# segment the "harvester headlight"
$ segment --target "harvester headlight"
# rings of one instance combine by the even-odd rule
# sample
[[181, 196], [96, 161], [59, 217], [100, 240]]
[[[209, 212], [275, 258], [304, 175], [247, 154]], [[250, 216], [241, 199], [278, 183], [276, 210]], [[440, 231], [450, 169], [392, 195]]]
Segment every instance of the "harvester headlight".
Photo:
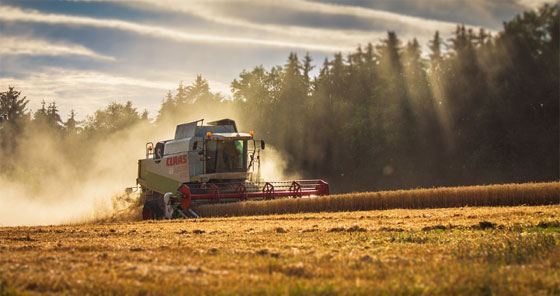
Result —
[[211, 136], [211, 132], [209, 130], [206, 134], [206, 137], [210, 137]]
[[249, 131], [249, 134], [252, 136], [254, 136], [254, 132], [253, 131]]

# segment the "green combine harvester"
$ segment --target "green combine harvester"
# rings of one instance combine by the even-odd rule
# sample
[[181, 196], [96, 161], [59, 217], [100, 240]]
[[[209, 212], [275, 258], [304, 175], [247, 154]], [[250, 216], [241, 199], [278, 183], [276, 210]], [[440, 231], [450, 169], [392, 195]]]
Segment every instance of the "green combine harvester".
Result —
[[146, 199], [142, 214], [144, 219], [153, 219], [198, 217], [191, 207], [204, 204], [246, 201], [251, 200], [269, 200], [279, 198], [290, 198], [315, 197], [329, 194], [329, 185], [321, 180], [262, 181], [260, 175], [260, 151], [265, 149], [265, 141], [256, 142], [252, 131], [247, 133], [238, 132], [235, 120], [224, 119], [204, 124], [203, 120], [177, 125], [174, 139], [146, 144], [146, 158], [139, 160], [137, 183]]

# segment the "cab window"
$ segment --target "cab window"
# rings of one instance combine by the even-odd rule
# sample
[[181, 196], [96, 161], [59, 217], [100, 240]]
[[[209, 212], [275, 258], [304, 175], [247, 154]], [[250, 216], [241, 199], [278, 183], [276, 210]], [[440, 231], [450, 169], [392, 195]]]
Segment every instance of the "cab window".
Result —
[[208, 159], [206, 164], [207, 168], [207, 173], [236, 172], [242, 172], [246, 170], [247, 146], [246, 141], [240, 140], [235, 140], [233, 141], [208, 141], [206, 147]]

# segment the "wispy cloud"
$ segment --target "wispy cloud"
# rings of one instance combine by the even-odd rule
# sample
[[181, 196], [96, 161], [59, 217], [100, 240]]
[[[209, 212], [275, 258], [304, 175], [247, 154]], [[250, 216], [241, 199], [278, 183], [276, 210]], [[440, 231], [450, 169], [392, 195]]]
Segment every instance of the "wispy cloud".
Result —
[[[189, 84], [196, 76], [183, 73], [152, 73], [152, 77], [141, 78], [95, 71], [85, 71], [68, 69], [56, 67], [45, 67], [28, 73], [24, 73], [24, 77], [0, 77], [0, 89], [6, 89], [8, 85], [14, 86], [30, 99], [29, 107], [34, 110], [38, 109], [42, 100], [48, 101], [55, 100], [59, 106], [63, 119], [73, 109], [77, 110], [79, 119], [83, 119], [87, 115], [98, 109], [105, 107], [110, 102], [124, 102], [130, 99], [139, 110], [146, 109], [154, 115], [167, 91], [176, 89], [179, 82], [176, 77], [183, 77], [188, 80], [183, 83]], [[208, 81], [214, 91], [228, 89], [228, 85], [215, 81]]]
[[[372, 41], [373, 37], [383, 36], [387, 30], [398, 31], [407, 38], [431, 36], [437, 30], [444, 32], [451, 32], [456, 28], [456, 23], [406, 15], [397, 13], [355, 6], [322, 3], [299, 0], [273, 1], [250, 1], [246, 0], [230, 1], [221, 0], [207, 1], [194, 1], [184, 2], [169, 0], [139, 0], [143, 6], [148, 5], [152, 8], [168, 11], [181, 11], [220, 24], [271, 33], [289, 35], [293, 38], [308, 38], [320, 40], [324, 42], [343, 43], [351, 46], [368, 41]], [[299, 26], [291, 25], [288, 18], [285, 24], [271, 24], [264, 21], [252, 21], [245, 17], [237, 16], [228, 9], [235, 6], [255, 7], [266, 7], [268, 11], [279, 13], [284, 10], [293, 13], [299, 13], [303, 12], [317, 16], [348, 16], [358, 18], [364, 21], [374, 23], [384, 28], [378, 30], [317, 28], [309, 26]], [[141, 9], [138, 2], [125, 2], [124, 3]], [[97, 0], [123, 3], [123, 1]]]
[[342, 47], [317, 44], [301, 43], [279, 40], [260, 39], [250, 38], [221, 36], [212, 34], [196, 34], [183, 32], [163, 27], [145, 25], [131, 22], [112, 19], [103, 19], [87, 17], [58, 14], [47, 14], [41, 13], [35, 10], [23, 10], [15, 7], [5, 6], [0, 6], [0, 20], [14, 22], [29, 22], [53, 24], [62, 24], [72, 26], [87, 26], [116, 29], [159, 38], [164, 38], [182, 42], [196, 42], [225, 43], [245, 45], [254, 45], [289, 48], [298, 48], [312, 50], [333, 52], [349, 50], [348, 48]]
[[[324, 51], [336, 52], [339, 51], [345, 52], [354, 49], [356, 45], [381, 38], [386, 34], [385, 30], [381, 31], [368, 31], [355, 29], [317, 28], [306, 26], [299, 26], [288, 24], [270, 24], [252, 21], [226, 13], [212, 6], [213, 2], [222, 2], [222, 1], [193, 1], [188, 3], [175, 1], [161, 0], [163, 1], [145, 0], [140, 0], [140, 2], [151, 7], [164, 11], [175, 12], [179, 11], [191, 15], [199, 17], [205, 20], [230, 27], [232, 26], [242, 30], [238, 30], [236, 34], [241, 35], [272, 36], [280, 40], [287, 40], [291, 43], [297, 42], [297, 44], [306, 43], [310, 43], [320, 45], [319, 49], [307, 46], [298, 48], [313, 50], [318, 49]], [[283, 1], [278, 3], [264, 1], [263, 3], [259, 2], [253, 3], [255, 5], [270, 5], [272, 10], [278, 5], [278, 8], [285, 8]], [[252, 6], [246, 1], [230, 1], [232, 2], [223, 1], [224, 5], [241, 5]], [[139, 7], [137, 2], [123, 2], [134, 7]]]
[[545, 4], [558, 4], [560, 1], [556, 0], [517, 0], [518, 3], [528, 8], [532, 9], [536, 9], [544, 5]]
[[291, 0], [293, 6], [300, 10], [310, 12], [317, 12], [334, 15], [350, 15], [369, 19], [373, 19], [387, 22], [388, 24], [403, 25], [409, 27], [413, 27], [432, 32], [436, 30], [441, 30], [447, 28], [454, 28], [456, 23], [442, 21], [406, 15], [392, 12], [361, 7], [313, 2], [298, 0]]
[[110, 56], [99, 54], [81, 45], [68, 43], [54, 43], [50, 41], [39, 39], [34, 39], [18, 37], [10, 37], [4, 36], [2, 39], [2, 46], [0, 46], [0, 55], [23, 55], [46, 56], [64, 56], [73, 55], [89, 57], [96, 59], [113, 61], [116, 59]]
[[[348, 52], [369, 42], [376, 43], [387, 36], [387, 31], [395, 31], [401, 40], [417, 39], [422, 44], [426, 45], [428, 40], [432, 38], [436, 30], [445, 38], [455, 31], [457, 23], [420, 17], [357, 6], [313, 2], [301, 0], [270, 1], [236, 0], [192, 0], [187, 2], [170, 0], [139, 0], [134, 2], [114, 0], [87, 0], [98, 2], [117, 2], [136, 9], [153, 10], [172, 13], [179, 12], [221, 25], [230, 30], [237, 30], [234, 34], [238, 36], [252, 36], [249, 38], [258, 38], [262, 36], [290, 42], [317, 44], [342, 52]], [[341, 17], [345, 20], [354, 22], [362, 25], [357, 27], [337, 25], [336, 17]], [[293, 15], [298, 15], [306, 19], [307, 25], [293, 25]], [[274, 21], [269, 21], [261, 16], [272, 12]], [[325, 23], [329, 19], [327, 28], [317, 24]], [[496, 31], [485, 28], [490, 33], [495, 35]]]
[[56, 100], [64, 118], [71, 108], [76, 110], [81, 118], [95, 110], [103, 107], [112, 101], [121, 102], [132, 99], [137, 107], [155, 110], [159, 103], [158, 98], [162, 98], [167, 90], [177, 87], [168, 81], [147, 80], [93, 71], [82, 71], [51, 67], [33, 71], [23, 78], [9, 77], [0, 77], [0, 86], [4, 89], [9, 85], [14, 86], [30, 99], [30, 108], [35, 110], [39, 108], [41, 100], [51, 101]]

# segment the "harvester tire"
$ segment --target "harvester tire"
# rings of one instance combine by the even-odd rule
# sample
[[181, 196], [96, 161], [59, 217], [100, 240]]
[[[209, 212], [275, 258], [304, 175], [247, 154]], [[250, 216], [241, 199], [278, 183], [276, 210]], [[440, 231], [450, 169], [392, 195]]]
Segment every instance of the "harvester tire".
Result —
[[143, 220], [148, 220], [152, 219], [152, 213], [149, 207], [146, 206], [146, 203], [143, 208], [142, 215]]
[[163, 218], [164, 214], [162, 210], [159, 205], [157, 200], [148, 200], [144, 205], [142, 213], [143, 220], [158, 220]]

